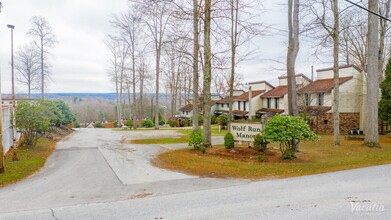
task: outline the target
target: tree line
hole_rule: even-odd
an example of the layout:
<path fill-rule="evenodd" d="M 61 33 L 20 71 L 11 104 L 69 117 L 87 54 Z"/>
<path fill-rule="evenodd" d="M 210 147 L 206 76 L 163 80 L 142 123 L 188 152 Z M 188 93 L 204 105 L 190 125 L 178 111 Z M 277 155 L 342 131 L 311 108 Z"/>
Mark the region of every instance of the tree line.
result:
<path fill-rule="evenodd" d="M 30 38 L 30 42 L 18 48 L 15 55 L 15 61 L 16 77 L 17 81 L 27 87 L 28 97 L 31 98 L 31 91 L 41 91 L 41 98 L 44 98 L 45 90 L 50 80 L 51 69 L 50 58 L 54 47 L 58 42 L 52 28 L 47 20 L 41 16 L 34 16 L 30 19 L 31 27 L 25 35 Z"/>
<path fill-rule="evenodd" d="M 193 131 L 199 130 L 198 115 L 203 114 L 205 145 L 210 146 L 210 111 L 201 112 L 200 105 L 203 110 L 210 109 L 210 96 L 213 91 L 228 92 L 230 103 L 229 120 L 232 120 L 233 89 L 240 84 L 240 76 L 235 69 L 236 65 L 249 56 L 253 39 L 268 32 L 267 25 L 257 22 L 262 13 L 261 1 L 223 0 L 215 1 L 183 0 L 165 1 L 131 0 L 128 9 L 112 17 L 111 22 L 113 30 L 105 42 L 110 51 L 108 71 L 117 93 L 117 118 L 145 118 L 144 107 L 147 102 L 143 96 L 146 90 L 155 90 L 155 96 L 153 101 L 155 118 L 155 128 L 158 129 L 158 114 L 162 104 L 158 94 L 164 89 L 171 97 L 171 116 L 175 115 L 178 104 L 193 103 Z M 369 145 L 378 145 L 378 89 L 384 75 L 384 61 L 390 55 L 389 44 L 389 26 L 387 22 L 373 14 L 345 2 L 341 4 L 336 0 L 287 0 L 287 17 L 288 31 L 284 32 L 288 42 L 286 60 L 285 64 L 288 78 L 288 103 L 290 115 L 298 115 L 295 73 L 296 59 L 299 53 L 301 39 L 313 41 L 314 51 L 313 56 L 321 58 L 333 58 L 334 86 L 333 102 L 334 144 L 340 145 L 339 118 L 339 65 L 346 63 L 356 65 L 366 72 L 367 92 L 366 99 L 366 121 L 365 142 Z M 390 13 L 390 0 L 369 0 L 366 6 L 371 11 L 388 17 Z M 128 93 L 128 106 L 132 106 L 128 116 L 123 115 L 125 103 L 123 96 L 124 92 Z"/>

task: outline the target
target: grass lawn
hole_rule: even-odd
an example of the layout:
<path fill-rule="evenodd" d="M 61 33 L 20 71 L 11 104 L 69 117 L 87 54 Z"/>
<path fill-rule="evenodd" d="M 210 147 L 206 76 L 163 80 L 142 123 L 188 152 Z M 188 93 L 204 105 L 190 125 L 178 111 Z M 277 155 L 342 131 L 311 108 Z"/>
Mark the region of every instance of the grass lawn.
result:
<path fill-rule="evenodd" d="M 18 148 L 17 152 L 17 156 L 20 161 L 12 161 L 12 155 L 7 155 L 5 159 L 5 172 L 0 175 L 0 187 L 19 181 L 37 172 L 45 165 L 47 159 L 51 154 L 54 151 L 57 141 L 62 140 L 60 139 L 71 132 L 62 130 L 56 133 L 50 134 L 49 133 L 50 139 L 46 138 L 40 138 L 37 142 L 36 147 L 30 147 L 22 146 Z"/>
<path fill-rule="evenodd" d="M 177 138 L 168 138 L 150 139 L 145 139 L 131 140 L 130 143 L 133 144 L 173 144 L 184 143 L 188 143 L 189 140 L 189 136 L 187 135 L 183 135 Z"/>
<path fill-rule="evenodd" d="M 184 143 L 188 143 L 189 139 L 189 136 L 192 131 L 191 127 L 188 128 L 190 129 L 185 129 L 165 128 L 160 130 L 176 130 L 183 135 L 177 138 L 167 138 L 147 139 L 131 140 L 130 143 L 133 144 L 171 144 Z M 221 133 L 218 132 L 218 128 L 217 125 L 212 125 L 212 136 L 224 136 L 227 132 L 227 130 L 221 130 Z M 141 130 L 141 129 L 137 129 L 135 130 L 131 130 L 134 131 Z M 152 129 L 148 129 L 149 130 L 154 130 Z M 145 131 L 146 129 L 143 129 Z"/>
<path fill-rule="evenodd" d="M 55 142 L 44 138 L 38 140 L 36 147 L 32 148 L 26 147 L 20 147 L 17 152 L 17 156 L 20 161 L 12 161 L 12 156 L 7 156 L 5 160 L 5 172 L 2 174 L 0 174 L 0 187 L 16 182 L 26 177 L 31 175 L 36 172 L 42 167 L 43 167 L 46 161 L 47 157 L 51 154 L 55 147 Z"/>
<path fill-rule="evenodd" d="M 218 130 L 218 125 L 212 125 L 211 130 L 212 136 L 225 136 L 227 132 L 227 130 L 221 130 L 220 134 Z M 183 134 L 188 135 L 190 134 L 192 130 L 191 127 L 188 129 L 178 130 L 179 132 Z M 201 130 L 203 130 L 202 128 Z"/>
<path fill-rule="evenodd" d="M 307 175 L 376 165 L 387 164 L 391 163 L 391 136 L 380 136 L 382 148 L 369 148 L 362 145 L 363 141 L 353 141 L 341 140 L 341 146 L 337 147 L 333 147 L 333 136 L 321 136 L 321 140 L 317 142 L 300 143 L 300 151 L 293 160 L 283 160 L 279 159 L 280 153 L 278 149 L 271 149 L 264 154 L 265 162 L 257 162 L 257 156 L 259 153 L 254 150 L 243 147 L 235 147 L 236 152 L 231 152 L 223 148 L 223 146 L 216 146 L 207 150 L 206 154 L 190 149 L 184 149 L 166 152 L 158 156 L 153 162 L 157 166 L 162 168 L 180 171 L 191 174 L 203 176 L 216 177 L 228 177 L 252 179 L 275 178 L 289 177 Z M 268 146 L 270 148 L 277 148 L 278 144 L 273 143 Z"/>

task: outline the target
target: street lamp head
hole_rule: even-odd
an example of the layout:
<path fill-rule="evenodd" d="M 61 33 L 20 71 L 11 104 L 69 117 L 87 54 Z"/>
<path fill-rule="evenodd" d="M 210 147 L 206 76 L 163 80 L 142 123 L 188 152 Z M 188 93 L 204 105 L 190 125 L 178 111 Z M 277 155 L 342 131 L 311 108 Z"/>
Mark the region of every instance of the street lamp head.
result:
<path fill-rule="evenodd" d="M 14 29 L 16 27 L 14 25 L 8 24 L 7 27 L 11 29 Z"/>

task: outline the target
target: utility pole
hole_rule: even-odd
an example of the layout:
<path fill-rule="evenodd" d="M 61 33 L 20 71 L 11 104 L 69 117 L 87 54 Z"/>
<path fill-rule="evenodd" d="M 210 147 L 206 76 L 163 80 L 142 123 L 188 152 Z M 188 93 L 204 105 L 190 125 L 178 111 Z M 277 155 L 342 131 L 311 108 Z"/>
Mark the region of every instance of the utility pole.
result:
<path fill-rule="evenodd" d="M 3 140 L 3 134 L 2 117 L 2 105 L 1 103 L 0 118 L 0 173 L 4 173 L 5 169 L 4 168 L 4 157 Z M 1 91 L 1 68 L 0 71 L 0 103 L 2 102 Z M 0 11 L 1 13 L 2 4 L 0 1 Z"/>
<path fill-rule="evenodd" d="M 12 138 L 13 142 L 12 146 L 13 150 L 13 156 L 12 160 L 15 161 L 17 161 L 16 150 L 17 146 L 16 145 L 16 130 L 15 111 L 16 106 L 15 99 L 14 78 L 14 61 L 13 42 L 13 31 L 15 27 L 14 25 L 8 24 L 7 27 L 11 29 L 11 60 L 12 78 Z"/>

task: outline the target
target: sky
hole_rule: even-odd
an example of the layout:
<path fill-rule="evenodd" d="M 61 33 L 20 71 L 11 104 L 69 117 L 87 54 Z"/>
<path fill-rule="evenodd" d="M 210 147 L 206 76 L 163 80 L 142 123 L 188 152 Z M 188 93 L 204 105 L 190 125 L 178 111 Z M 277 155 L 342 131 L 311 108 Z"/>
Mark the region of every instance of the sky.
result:
<path fill-rule="evenodd" d="M 53 51 L 54 56 L 51 60 L 52 68 L 52 80 L 45 91 L 50 93 L 67 92 L 85 92 L 89 93 L 98 92 L 114 92 L 114 87 L 109 81 L 106 69 L 108 56 L 106 48 L 103 42 L 107 33 L 110 33 L 111 29 L 109 24 L 110 16 L 119 13 L 127 8 L 128 0 L 63 0 L 59 1 L 47 0 L 0 0 L 3 5 L 0 15 L 0 52 L 1 92 L 6 93 L 11 93 L 11 48 L 10 44 L 11 40 L 10 29 L 7 28 L 7 24 L 15 25 L 14 34 L 14 50 L 32 40 L 25 35 L 30 27 L 30 18 L 34 16 L 44 16 L 52 26 L 58 42 Z M 273 84 L 277 84 L 277 77 L 285 73 L 284 66 L 276 61 L 285 62 L 287 37 L 282 34 L 287 29 L 286 6 L 282 5 L 286 0 L 265 0 L 263 4 L 265 11 L 260 19 L 264 23 L 272 26 L 270 33 L 253 41 L 252 47 L 259 50 L 255 58 L 238 64 L 238 71 L 243 77 L 245 82 L 266 80 Z M 301 43 L 296 68 L 298 72 L 311 76 L 311 65 L 314 65 L 316 69 L 331 65 L 331 63 L 323 63 L 311 56 L 310 43 L 306 41 Z M 15 88 L 16 93 L 26 92 L 26 87 L 18 83 Z M 279 33 L 273 33 L 275 29 L 283 31 Z"/>

